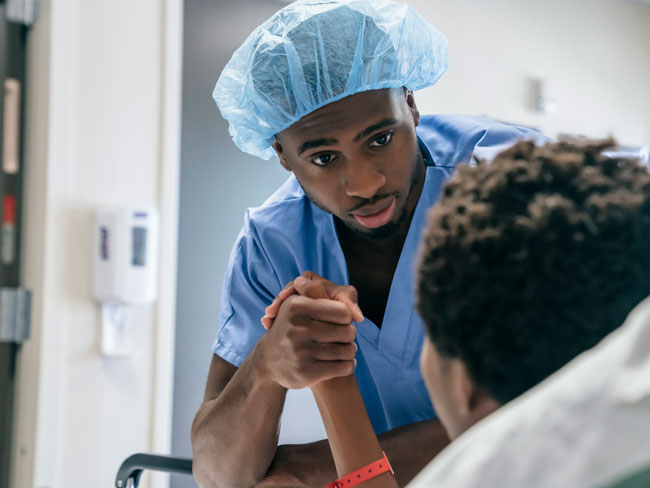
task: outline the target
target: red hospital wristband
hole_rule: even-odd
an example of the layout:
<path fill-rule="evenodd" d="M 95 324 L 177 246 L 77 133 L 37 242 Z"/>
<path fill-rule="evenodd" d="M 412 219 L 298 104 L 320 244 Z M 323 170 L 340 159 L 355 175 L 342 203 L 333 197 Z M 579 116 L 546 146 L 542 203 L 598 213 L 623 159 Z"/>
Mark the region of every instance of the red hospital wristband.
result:
<path fill-rule="evenodd" d="M 383 456 L 382 458 L 366 466 L 352 472 L 344 476 L 337 480 L 326 485 L 326 488 L 350 488 L 386 472 L 390 472 L 394 476 L 394 472 L 384 452 L 382 452 Z"/>

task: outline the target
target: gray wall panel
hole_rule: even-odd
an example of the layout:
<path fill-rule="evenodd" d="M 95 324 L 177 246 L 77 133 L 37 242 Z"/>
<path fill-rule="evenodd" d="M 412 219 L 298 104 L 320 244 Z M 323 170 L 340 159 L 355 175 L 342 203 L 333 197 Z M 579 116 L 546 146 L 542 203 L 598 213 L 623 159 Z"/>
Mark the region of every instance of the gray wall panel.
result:
<path fill-rule="evenodd" d="M 215 337 L 221 284 L 231 247 L 242 225 L 245 208 L 262 203 L 288 176 L 277 160 L 266 162 L 241 153 L 234 145 L 227 132 L 227 124 L 221 117 L 211 97 L 214 84 L 233 51 L 255 27 L 271 15 L 280 5 L 270 1 L 187 0 L 185 4 L 181 173 L 175 378 L 172 452 L 177 455 L 191 456 L 190 429 L 192 418 L 202 399 L 204 385 L 211 354 L 211 345 Z M 173 477 L 173 488 L 191 487 L 196 485 L 187 477 Z"/>

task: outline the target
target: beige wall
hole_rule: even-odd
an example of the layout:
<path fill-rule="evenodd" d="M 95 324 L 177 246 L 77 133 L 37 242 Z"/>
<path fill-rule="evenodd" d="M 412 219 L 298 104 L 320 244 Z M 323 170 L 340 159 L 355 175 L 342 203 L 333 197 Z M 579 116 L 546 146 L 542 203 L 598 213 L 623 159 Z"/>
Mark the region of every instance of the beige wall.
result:
<path fill-rule="evenodd" d="M 13 479 L 15 487 L 74 487 L 111 486 L 120 461 L 135 451 L 169 451 L 173 347 L 169 341 L 174 312 L 169 292 L 175 271 L 177 181 L 169 183 L 179 162 L 172 157 L 177 148 L 165 139 L 168 115 L 165 52 L 170 42 L 162 36 L 167 27 L 166 8 L 176 2 L 155 0 L 49 1 L 42 1 L 42 15 L 29 37 L 27 137 L 24 284 L 34 291 L 33 337 L 21 350 L 19 359 Z M 152 203 L 161 210 L 161 300 L 152 306 L 133 307 L 128 311 L 127 326 L 134 353 L 127 359 L 103 358 L 99 349 L 99 309 L 91 297 L 91 256 L 93 211 L 99 206 L 131 204 Z M 170 33 L 180 46 L 180 33 Z M 180 78 L 179 65 L 174 76 Z"/>
<path fill-rule="evenodd" d="M 423 112 L 483 114 L 501 120 L 534 126 L 553 136 L 559 133 L 583 134 L 592 137 L 604 137 L 612 133 L 624 144 L 650 146 L 650 4 L 633 3 L 626 0 L 406 0 L 430 22 L 444 32 L 449 41 L 450 69 L 437 86 L 423 90 L 417 99 Z M 557 113 L 550 115 L 539 115 L 529 109 L 529 77 L 541 77 L 546 83 L 548 95 L 557 102 Z"/>

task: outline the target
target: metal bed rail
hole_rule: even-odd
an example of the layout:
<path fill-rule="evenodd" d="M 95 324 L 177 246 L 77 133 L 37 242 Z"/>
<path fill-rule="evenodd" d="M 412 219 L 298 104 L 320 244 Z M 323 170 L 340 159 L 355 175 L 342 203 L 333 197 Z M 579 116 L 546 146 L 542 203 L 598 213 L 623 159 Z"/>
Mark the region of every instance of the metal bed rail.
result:
<path fill-rule="evenodd" d="M 192 459 L 161 455 L 141 453 L 136 453 L 125 459 L 118 470 L 115 483 L 115 488 L 137 488 L 140 480 L 141 475 L 144 470 L 151 470 L 171 473 L 192 474 Z"/>

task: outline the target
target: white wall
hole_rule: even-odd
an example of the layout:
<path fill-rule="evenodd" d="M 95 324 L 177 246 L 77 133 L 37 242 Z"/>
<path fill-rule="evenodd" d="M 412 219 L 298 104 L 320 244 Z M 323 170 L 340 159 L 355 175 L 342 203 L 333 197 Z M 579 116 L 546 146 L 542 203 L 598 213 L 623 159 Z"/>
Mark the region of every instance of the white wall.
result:
<path fill-rule="evenodd" d="M 485 115 L 506 121 L 535 126 L 554 137 L 559 133 L 581 134 L 596 138 L 614 134 L 624 145 L 650 145 L 650 5 L 621 0 L 406 0 L 449 38 L 450 70 L 436 86 L 424 90 L 416 98 L 423 113 L 472 113 Z M 557 102 L 557 113 L 550 115 L 539 115 L 529 109 L 529 77 L 540 77 L 545 80 L 549 96 Z"/>
<path fill-rule="evenodd" d="M 34 290 L 33 335 L 20 352 L 17 377 L 18 385 L 13 457 L 13 487 L 64 487 L 112 486 L 119 463 L 132 452 L 157 450 L 167 452 L 170 444 L 173 318 L 177 199 L 177 153 L 178 106 L 174 102 L 174 89 L 179 92 L 180 62 L 164 56 L 174 51 L 170 38 L 178 43 L 176 55 L 180 56 L 180 24 L 178 2 L 154 0 L 50 1 L 42 1 L 42 16 L 29 35 L 27 139 L 26 145 L 24 285 Z M 100 205 L 154 203 L 161 211 L 161 260 L 158 304 L 130 309 L 126 324 L 135 353 L 129 359 L 105 359 L 99 352 L 99 310 L 91 298 L 91 255 L 93 210 Z"/>

